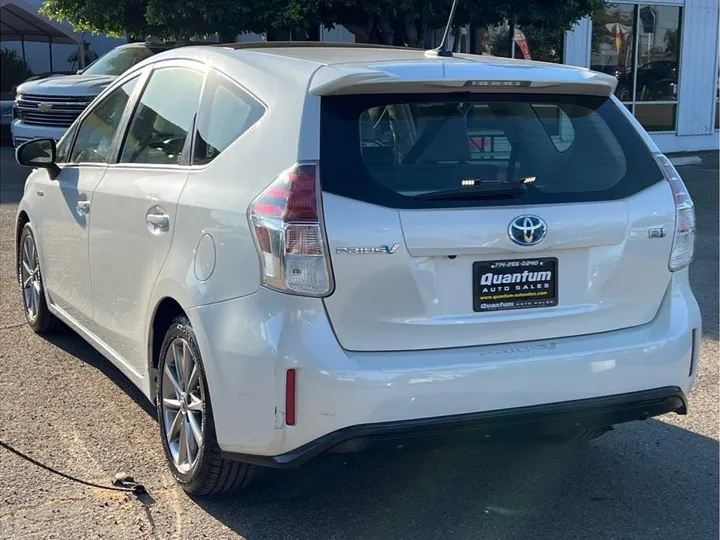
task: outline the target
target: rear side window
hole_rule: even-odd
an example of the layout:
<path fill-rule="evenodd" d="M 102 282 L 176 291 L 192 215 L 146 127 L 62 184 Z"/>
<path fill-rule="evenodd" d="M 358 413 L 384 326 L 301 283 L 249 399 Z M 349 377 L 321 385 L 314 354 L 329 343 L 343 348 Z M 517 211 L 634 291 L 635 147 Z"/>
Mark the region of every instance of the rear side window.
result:
<path fill-rule="evenodd" d="M 193 165 L 204 165 L 209 163 L 223 151 L 235 140 L 249 129 L 263 116 L 265 109 L 262 104 L 232 81 L 214 70 L 210 70 L 202 101 L 195 138 L 195 145 L 193 161 Z"/>
<path fill-rule="evenodd" d="M 661 180 L 662 175 L 642 139 L 610 98 L 570 95 L 494 95 L 380 94 L 324 97 L 322 102 L 321 159 L 323 190 L 380 205 L 399 208 L 450 206 L 516 205 L 611 200 L 627 197 Z M 490 187 L 486 194 L 434 200 L 427 194 L 476 186 Z"/>

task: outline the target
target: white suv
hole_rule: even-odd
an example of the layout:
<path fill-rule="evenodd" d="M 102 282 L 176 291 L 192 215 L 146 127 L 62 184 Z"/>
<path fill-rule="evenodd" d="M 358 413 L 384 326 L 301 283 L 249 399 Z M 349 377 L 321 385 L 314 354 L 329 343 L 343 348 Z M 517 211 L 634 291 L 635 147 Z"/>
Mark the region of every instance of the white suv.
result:
<path fill-rule="evenodd" d="M 518 435 L 549 439 L 593 438 L 616 424 L 672 412 L 683 414 L 697 372 L 701 319 L 687 276 L 694 249 L 695 219 L 692 201 L 676 171 L 613 93 L 615 78 L 573 67 L 467 55 L 441 59 L 410 49 L 341 45 L 266 43 L 179 49 L 154 56 L 121 76 L 86 110 L 56 147 L 52 140 L 29 141 L 16 151 L 19 163 L 38 168 L 29 176 L 17 219 L 18 269 L 28 321 L 40 333 L 65 322 L 113 362 L 157 405 L 161 436 L 170 468 L 183 488 L 194 494 L 219 493 L 247 485 L 256 466 L 294 467 L 326 451 L 354 451 L 380 443 L 401 444 L 423 437 L 438 441 L 460 433 L 481 439 Z"/>

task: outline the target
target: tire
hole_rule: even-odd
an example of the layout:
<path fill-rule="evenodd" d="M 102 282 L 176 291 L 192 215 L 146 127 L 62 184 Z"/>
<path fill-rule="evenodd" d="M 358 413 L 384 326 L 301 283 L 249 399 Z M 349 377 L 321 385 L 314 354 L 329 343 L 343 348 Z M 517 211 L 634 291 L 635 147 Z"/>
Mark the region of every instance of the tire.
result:
<path fill-rule="evenodd" d="M 17 252 L 18 278 L 25 315 L 29 325 L 36 333 L 45 334 L 56 332 L 62 328 L 62 323 L 50 312 L 47 304 L 40 266 L 37 248 L 32 227 L 28 221 L 23 227 Z"/>
<path fill-rule="evenodd" d="M 156 403 L 161 438 L 168 466 L 176 480 L 187 493 L 196 496 L 223 494 L 246 488 L 252 481 L 256 467 L 250 464 L 223 459 L 217 442 L 207 382 L 200 352 L 192 326 L 185 315 L 175 318 L 166 333 L 162 344 L 158 363 Z M 187 438 L 186 446 L 180 445 Z"/>

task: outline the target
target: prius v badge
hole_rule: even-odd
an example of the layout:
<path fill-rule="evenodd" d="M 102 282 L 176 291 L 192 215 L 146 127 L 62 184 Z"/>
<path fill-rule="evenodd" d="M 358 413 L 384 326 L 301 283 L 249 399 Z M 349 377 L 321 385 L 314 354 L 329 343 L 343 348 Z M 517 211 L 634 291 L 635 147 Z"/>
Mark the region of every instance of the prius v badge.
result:
<path fill-rule="evenodd" d="M 400 248 L 400 244 L 396 243 L 391 246 L 389 245 L 383 245 L 375 247 L 339 247 L 335 250 L 337 254 L 359 254 L 363 255 L 368 254 L 393 254 Z"/>

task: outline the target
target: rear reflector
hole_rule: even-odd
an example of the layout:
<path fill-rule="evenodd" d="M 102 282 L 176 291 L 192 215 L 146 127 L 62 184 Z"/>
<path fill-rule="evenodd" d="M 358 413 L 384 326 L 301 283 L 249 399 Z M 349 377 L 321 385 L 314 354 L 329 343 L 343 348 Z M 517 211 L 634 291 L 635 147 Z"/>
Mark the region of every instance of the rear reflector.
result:
<path fill-rule="evenodd" d="M 691 355 L 689 371 L 688 376 L 692 376 L 695 369 L 697 352 L 697 329 L 693 329 L 692 334 Z"/>
<path fill-rule="evenodd" d="M 286 373 L 285 405 L 285 423 L 288 425 L 295 425 L 296 421 L 296 369 L 289 369 Z"/>

